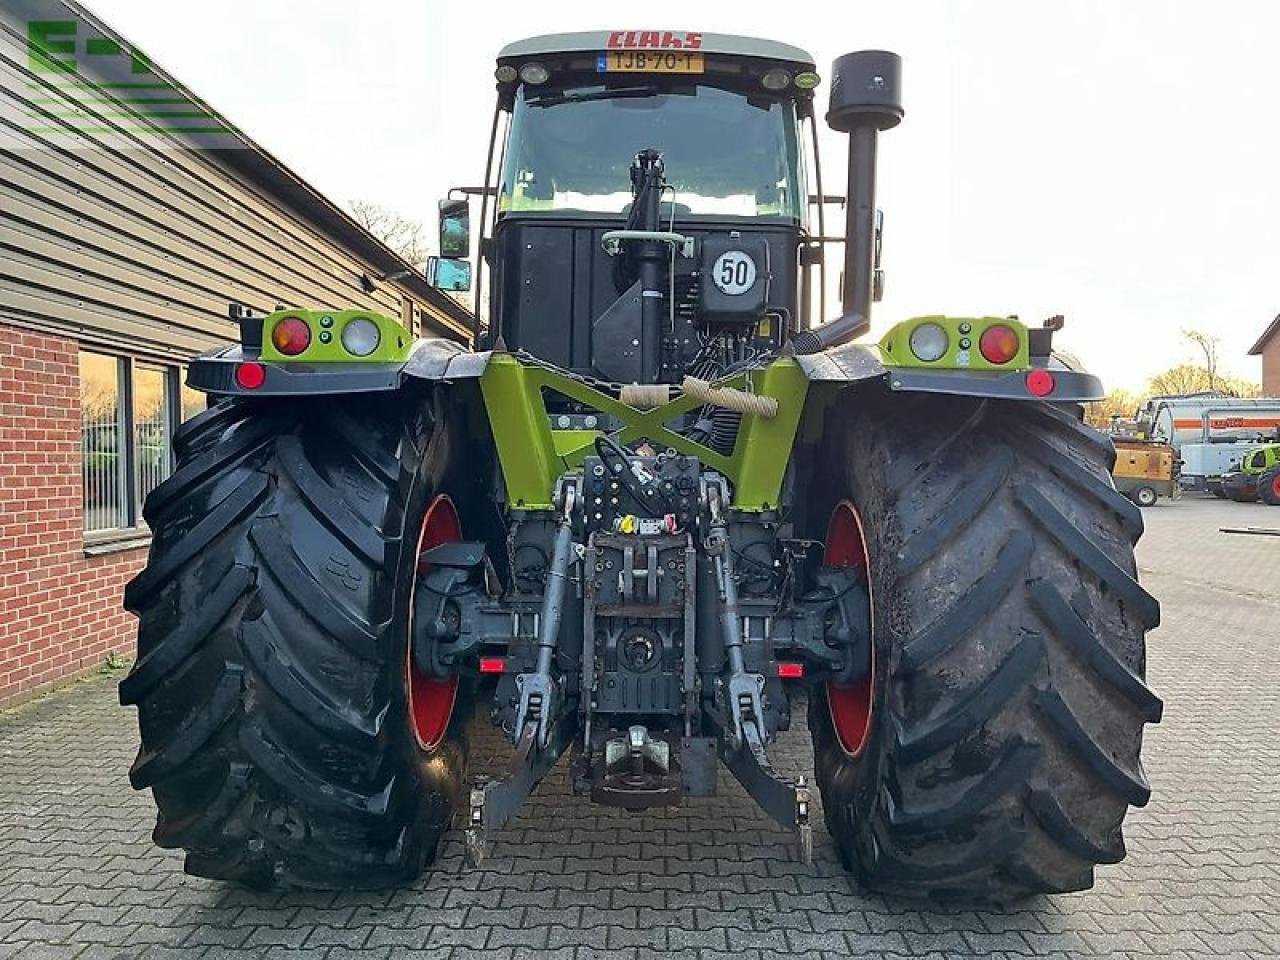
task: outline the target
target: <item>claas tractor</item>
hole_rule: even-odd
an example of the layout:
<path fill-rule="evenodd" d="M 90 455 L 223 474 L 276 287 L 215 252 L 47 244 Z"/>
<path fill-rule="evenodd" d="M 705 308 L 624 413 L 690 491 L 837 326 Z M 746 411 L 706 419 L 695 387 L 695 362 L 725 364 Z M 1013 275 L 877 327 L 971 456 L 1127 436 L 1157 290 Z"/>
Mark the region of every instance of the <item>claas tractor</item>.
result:
<path fill-rule="evenodd" d="M 1280 443 L 1271 443 L 1252 448 L 1243 455 L 1239 468 L 1223 475 L 1219 484 L 1223 497 L 1239 502 L 1262 502 L 1269 505 L 1280 505 Z"/>
<path fill-rule="evenodd" d="M 849 138 L 844 232 L 827 230 L 817 145 L 819 73 L 807 52 L 776 42 L 704 33 L 624 31 L 539 37 L 505 47 L 496 61 L 497 101 L 486 181 L 443 202 L 438 284 L 470 287 L 479 309 L 472 343 L 417 337 L 389 317 L 334 304 L 238 313 L 241 342 L 194 359 L 188 379 L 212 404 L 174 435 L 175 471 L 145 503 L 153 538 L 147 566 L 127 588 L 126 606 L 140 618 L 137 660 L 119 695 L 138 709 L 142 740 L 131 783 L 154 792 L 157 844 L 185 850 L 189 873 L 259 886 L 372 887 L 418 876 L 454 822 L 474 863 L 558 762 L 581 797 L 630 811 L 676 806 L 732 777 L 794 840 L 794 857 L 811 857 L 817 789 L 834 851 L 865 888 L 908 895 L 1002 899 L 1089 887 L 1096 866 L 1123 858 L 1122 819 L 1151 793 L 1139 757 L 1144 724 L 1160 719 L 1161 702 L 1144 681 L 1144 633 L 1158 624 L 1158 603 L 1137 583 L 1133 547 L 1144 526 L 1138 509 L 1112 487 L 1112 442 L 1082 423 L 1082 404 L 1102 397 L 1099 381 L 1053 353 L 1057 321 L 1031 328 L 1009 316 L 926 316 L 895 324 L 875 342 L 861 342 L 883 281 L 875 187 L 878 136 L 901 121 L 900 58 L 884 51 L 851 52 L 833 63 L 825 122 Z M 469 777 L 466 729 L 486 715 L 511 744 L 498 776 Z M 815 755 L 811 778 L 783 776 L 772 755 L 802 706 Z M 842 302 L 826 317 L 827 278 Z"/>

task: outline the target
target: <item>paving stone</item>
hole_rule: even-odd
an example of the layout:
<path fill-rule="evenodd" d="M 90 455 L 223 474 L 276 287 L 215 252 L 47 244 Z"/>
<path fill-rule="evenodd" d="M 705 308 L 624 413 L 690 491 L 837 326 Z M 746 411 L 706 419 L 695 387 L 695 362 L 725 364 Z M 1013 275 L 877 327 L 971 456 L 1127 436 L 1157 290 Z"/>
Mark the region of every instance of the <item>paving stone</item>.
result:
<path fill-rule="evenodd" d="M 815 810 L 815 864 L 799 864 L 787 836 L 762 815 L 728 774 L 721 775 L 718 797 L 691 799 L 679 808 L 638 814 L 593 806 L 572 793 L 564 765 L 552 774 L 508 828 L 481 869 L 464 868 L 459 835 L 445 837 L 435 870 L 404 891 L 260 893 L 183 875 L 180 852 L 156 850 L 147 841 L 155 819 L 149 796 L 130 792 L 123 778 L 136 750 L 135 714 L 118 706 L 111 681 L 90 681 L 0 716 L 0 960 L 566 960 L 763 960 L 779 956 L 794 960 L 942 960 L 969 955 L 999 960 L 1127 957 L 1133 960 L 1280 957 L 1280 648 L 1274 643 L 1280 615 L 1280 552 L 1263 538 L 1227 537 L 1216 530 L 1266 509 L 1189 500 L 1144 511 L 1148 531 L 1137 555 L 1144 582 L 1164 603 L 1163 625 L 1150 636 L 1148 667 L 1152 684 L 1166 700 L 1165 722 L 1147 729 L 1144 762 L 1154 792 L 1150 806 L 1131 812 L 1126 823 L 1127 862 L 1099 867 L 1093 891 L 990 909 L 930 906 L 860 893 L 840 869 L 819 808 Z M 792 728 L 770 754 L 780 770 L 804 774 L 811 764 L 802 704 L 795 705 Z M 474 729 L 477 773 L 499 769 L 504 748 L 487 726 Z"/>

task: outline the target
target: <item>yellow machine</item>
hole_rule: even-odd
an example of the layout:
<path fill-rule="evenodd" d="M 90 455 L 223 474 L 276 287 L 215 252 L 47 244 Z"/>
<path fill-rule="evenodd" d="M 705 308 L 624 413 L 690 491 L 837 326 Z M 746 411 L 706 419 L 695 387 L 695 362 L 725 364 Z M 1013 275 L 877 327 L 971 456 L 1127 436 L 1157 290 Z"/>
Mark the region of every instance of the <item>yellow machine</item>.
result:
<path fill-rule="evenodd" d="M 1130 498 L 1133 502 L 1142 507 L 1153 506 L 1160 496 L 1176 500 L 1180 492 L 1177 473 L 1178 459 L 1173 447 L 1169 443 L 1113 437 L 1117 455 L 1112 474 L 1116 489 Z"/>

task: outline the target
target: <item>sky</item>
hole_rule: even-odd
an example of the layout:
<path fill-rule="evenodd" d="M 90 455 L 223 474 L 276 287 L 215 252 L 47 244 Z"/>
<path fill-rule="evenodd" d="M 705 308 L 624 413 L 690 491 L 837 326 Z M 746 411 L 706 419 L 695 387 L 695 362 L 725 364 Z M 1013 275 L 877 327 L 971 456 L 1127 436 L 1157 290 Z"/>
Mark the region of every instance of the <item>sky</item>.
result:
<path fill-rule="evenodd" d="M 1194 356 L 1179 331 L 1193 327 L 1219 336 L 1225 373 L 1259 380 L 1259 362 L 1245 353 L 1280 309 L 1280 65 L 1274 47 L 1280 32 L 1280 2 L 949 1 L 810 4 L 799 8 L 742 0 L 673 5 L 666 20 L 649 4 L 643 21 L 601 2 L 516 3 L 409 0 L 240 0 L 177 4 L 169 0 L 89 0 L 93 11 L 335 202 L 367 199 L 434 226 L 436 202 L 452 186 L 480 183 L 493 105 L 493 59 L 503 43 L 531 35 L 588 29 L 666 29 L 745 34 L 790 42 L 812 52 L 825 79 L 835 56 L 857 49 L 890 49 L 903 55 L 906 121 L 881 139 L 878 205 L 885 211 L 886 295 L 874 314 L 876 336 L 896 321 L 920 314 L 1017 315 L 1032 325 L 1055 313 L 1068 319 L 1054 343 L 1074 353 L 1111 388 L 1140 389 L 1150 375 Z M 845 142 L 827 129 L 821 147 L 826 191 L 844 193 Z"/>

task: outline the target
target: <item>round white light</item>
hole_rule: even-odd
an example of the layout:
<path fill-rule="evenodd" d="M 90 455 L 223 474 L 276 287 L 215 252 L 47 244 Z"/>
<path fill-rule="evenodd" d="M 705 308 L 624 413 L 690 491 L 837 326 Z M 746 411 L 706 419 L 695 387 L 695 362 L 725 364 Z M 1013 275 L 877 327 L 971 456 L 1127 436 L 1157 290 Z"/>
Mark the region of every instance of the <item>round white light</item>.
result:
<path fill-rule="evenodd" d="M 498 65 L 495 71 L 495 79 L 500 83 L 513 83 L 517 78 L 518 74 L 515 67 L 508 64 Z"/>
<path fill-rule="evenodd" d="M 765 89 L 772 91 L 778 91 L 783 90 L 790 84 L 791 78 L 787 71 L 782 69 L 772 69 L 763 74 L 761 81 Z"/>
<path fill-rule="evenodd" d="M 378 326 L 370 319 L 363 317 L 356 317 L 349 321 L 344 327 L 341 334 L 341 341 L 345 350 L 352 355 L 362 357 L 372 354 L 378 347 L 380 340 L 380 332 Z"/>
<path fill-rule="evenodd" d="M 519 70 L 519 77 L 526 83 L 533 85 L 539 85 L 546 82 L 549 78 L 549 71 L 543 64 L 536 62 L 530 62 L 521 66 Z"/>
<path fill-rule="evenodd" d="M 926 362 L 933 362 L 938 360 L 946 354 L 949 344 L 948 334 L 940 325 L 933 323 L 924 323 L 914 329 L 910 336 L 909 343 L 912 353 L 920 360 Z"/>

